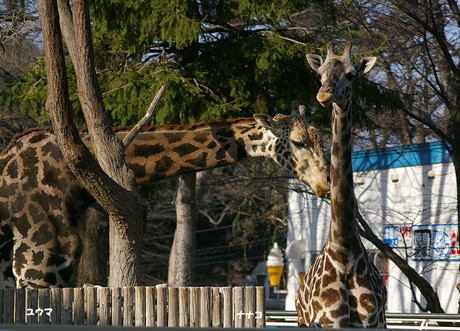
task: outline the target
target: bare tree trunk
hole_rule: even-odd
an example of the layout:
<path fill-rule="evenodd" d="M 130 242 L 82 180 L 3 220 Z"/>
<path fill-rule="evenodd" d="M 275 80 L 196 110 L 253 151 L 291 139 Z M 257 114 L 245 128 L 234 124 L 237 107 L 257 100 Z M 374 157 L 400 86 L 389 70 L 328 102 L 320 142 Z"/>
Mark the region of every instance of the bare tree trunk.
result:
<path fill-rule="evenodd" d="M 193 284 L 194 278 L 194 269 L 196 253 L 196 207 L 195 202 L 196 194 L 196 173 L 179 176 L 176 200 L 177 225 L 175 235 L 175 267 L 176 271 L 175 278 L 175 286 L 189 286 Z"/>
<path fill-rule="evenodd" d="M 195 174 L 186 175 L 179 178 L 179 184 L 177 189 L 176 204 L 177 226 L 173 243 L 171 247 L 168 275 L 168 286 L 189 286 L 193 284 L 194 273 L 193 268 L 195 264 L 196 254 L 196 224 L 200 205 L 204 195 L 206 188 L 207 181 L 209 177 L 210 171 L 201 171 Z M 193 177 L 192 179 L 182 178 L 187 176 Z M 194 252 L 186 251 L 190 247 Z M 179 254 L 182 258 L 176 258 Z M 191 259 L 191 263 L 186 259 Z M 180 243 L 179 247 L 176 243 Z"/>
<path fill-rule="evenodd" d="M 168 286 L 170 287 L 174 287 L 175 285 L 176 265 L 176 241 L 177 231 L 175 231 L 173 242 L 171 246 L 169 261 L 168 272 Z M 177 221 L 177 216 L 176 219 Z"/>
<path fill-rule="evenodd" d="M 109 218 L 107 213 L 98 204 L 94 204 L 82 215 L 79 221 L 79 234 L 82 240 L 83 250 L 78 267 L 77 272 L 78 277 L 77 282 L 77 286 L 81 287 L 85 284 L 89 284 L 107 286 L 108 280 L 109 241 Z"/>
<path fill-rule="evenodd" d="M 79 96 L 86 122 L 94 145 L 97 162 L 81 140 L 71 116 L 71 110 L 68 92 L 67 78 L 57 4 L 56 0 L 39 0 L 39 14 L 42 27 L 48 80 L 48 96 L 46 108 L 50 115 L 59 145 L 70 168 L 96 200 L 110 214 L 110 266 L 111 286 L 131 286 L 139 284 L 141 243 L 142 239 L 142 201 L 136 190 L 134 175 L 124 161 L 124 147 L 112 131 L 104 106 L 94 67 L 93 50 L 88 2 L 84 0 L 72 1 L 72 16 L 68 15 L 62 17 L 74 19 L 63 25 L 77 76 Z M 65 10 L 69 10 L 68 6 L 60 6 Z"/>

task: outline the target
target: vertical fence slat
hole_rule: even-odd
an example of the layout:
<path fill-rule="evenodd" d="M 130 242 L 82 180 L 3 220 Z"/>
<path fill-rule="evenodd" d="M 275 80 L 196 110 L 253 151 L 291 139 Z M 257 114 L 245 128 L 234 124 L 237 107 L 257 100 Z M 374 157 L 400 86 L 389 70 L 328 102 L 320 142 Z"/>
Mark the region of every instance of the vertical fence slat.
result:
<path fill-rule="evenodd" d="M 57 288 L 52 288 L 50 292 L 51 293 L 50 308 L 52 309 L 51 314 L 51 324 L 56 325 L 60 325 L 61 323 L 61 317 L 62 299 L 62 295 L 63 289 Z"/>
<path fill-rule="evenodd" d="M 266 290 L 264 286 L 257 286 L 256 289 L 256 311 L 261 313 L 258 315 L 260 316 L 256 316 L 256 328 L 265 328 L 266 326 L 266 300 L 265 302 L 266 294 Z"/>
<path fill-rule="evenodd" d="M 201 287 L 200 290 L 200 327 L 209 327 L 211 326 L 210 319 L 210 288 L 208 287 Z"/>
<path fill-rule="evenodd" d="M 97 290 L 95 286 L 86 286 L 84 289 L 85 293 L 86 303 L 86 324 L 89 325 L 96 325 L 97 323 Z"/>
<path fill-rule="evenodd" d="M 190 311 L 189 309 L 190 317 L 190 327 L 197 327 L 200 325 L 199 322 L 199 295 L 200 289 L 197 287 L 190 287 L 189 289 L 189 293 Z"/>
<path fill-rule="evenodd" d="M 5 289 L 4 292 L 4 323 L 9 324 L 13 324 L 15 319 L 14 312 L 14 301 L 15 289 Z"/>
<path fill-rule="evenodd" d="M 166 307 L 167 303 L 166 294 L 166 286 L 162 285 L 158 285 L 156 286 L 157 298 L 157 327 L 165 327 L 166 325 Z"/>
<path fill-rule="evenodd" d="M 232 328 L 233 326 L 233 314 L 232 293 L 232 288 L 230 287 L 226 287 L 221 289 L 222 297 L 223 325 L 224 328 Z"/>
<path fill-rule="evenodd" d="M 50 289 L 48 288 L 42 288 L 38 290 L 38 302 L 39 312 L 38 310 L 39 323 L 44 325 L 49 324 L 50 324 L 50 317 L 51 315 L 49 310 L 50 306 Z"/>
<path fill-rule="evenodd" d="M 190 324 L 190 310 L 189 301 L 188 288 L 186 287 L 180 287 L 179 290 L 179 327 L 188 327 Z"/>
<path fill-rule="evenodd" d="M 99 287 L 97 288 L 97 292 L 99 303 L 99 320 L 98 325 L 102 326 L 106 326 L 110 325 L 111 318 L 110 311 L 110 288 L 106 287 Z"/>
<path fill-rule="evenodd" d="M 246 314 L 244 318 L 244 327 L 247 328 L 254 328 L 255 326 L 256 305 L 255 294 L 255 287 L 253 286 L 247 286 L 246 288 L 245 286 L 244 301 L 244 311 Z"/>
<path fill-rule="evenodd" d="M 123 305 L 122 298 L 122 289 L 118 287 L 113 287 L 112 289 L 111 287 L 112 297 L 112 326 L 122 326 L 122 309 Z"/>
<path fill-rule="evenodd" d="M 134 318 L 134 310 L 133 312 L 134 304 L 134 287 L 124 287 L 123 290 L 123 326 L 134 326 L 134 321 L 133 316 Z"/>
<path fill-rule="evenodd" d="M 74 288 L 74 318 L 74 324 L 77 325 L 84 325 L 85 320 L 84 317 L 84 292 L 83 288 Z"/>
<path fill-rule="evenodd" d="M 168 327 L 176 327 L 179 325 L 178 316 L 179 307 L 178 306 L 178 288 L 173 288 L 171 287 L 167 289 L 169 294 L 168 299 Z"/>
<path fill-rule="evenodd" d="M 155 287 L 149 286 L 145 288 L 146 306 L 146 311 L 145 315 L 146 321 L 146 326 L 149 327 L 154 327 L 155 325 Z"/>
<path fill-rule="evenodd" d="M 15 323 L 18 324 L 25 324 L 26 318 L 26 304 L 25 300 L 26 300 L 25 290 L 26 289 L 22 288 L 16 290 L 15 311 Z M 1 301 L 3 299 L 1 298 L 0 298 Z"/>
<path fill-rule="evenodd" d="M 28 289 L 26 290 L 27 300 L 27 324 L 37 324 L 38 322 L 38 316 L 36 312 L 38 307 L 38 289 Z"/>
<path fill-rule="evenodd" d="M 73 307 L 72 309 L 73 303 L 74 293 L 73 288 L 64 288 L 62 291 L 62 308 L 63 306 L 62 315 L 62 324 L 68 325 L 73 324 Z"/>
<path fill-rule="evenodd" d="M 221 306 L 221 293 L 220 288 L 216 287 L 212 288 L 212 301 L 211 299 L 212 307 L 212 327 L 220 327 L 222 326 L 222 322 L 221 311 L 222 313 Z"/>
<path fill-rule="evenodd" d="M 242 328 L 244 325 L 244 318 L 245 316 L 243 302 L 244 294 L 243 290 L 245 289 L 242 287 L 234 287 L 233 290 L 233 299 L 234 305 L 233 303 L 234 308 L 233 310 L 234 327 L 237 328 Z"/>
<path fill-rule="evenodd" d="M 146 326 L 146 294 L 145 287 L 141 286 L 136 286 L 135 289 L 135 326 L 139 327 L 143 327 Z"/>
<path fill-rule="evenodd" d="M 3 324 L 4 322 L 4 306 L 3 302 L 4 296 L 4 289 L 0 289 L 0 324 Z"/>

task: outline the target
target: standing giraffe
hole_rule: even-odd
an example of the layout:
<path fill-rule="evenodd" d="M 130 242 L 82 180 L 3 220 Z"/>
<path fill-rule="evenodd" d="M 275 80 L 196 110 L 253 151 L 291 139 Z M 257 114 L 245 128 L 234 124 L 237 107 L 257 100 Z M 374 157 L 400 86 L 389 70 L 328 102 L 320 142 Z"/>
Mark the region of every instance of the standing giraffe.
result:
<path fill-rule="evenodd" d="M 386 328 L 385 313 L 386 289 L 378 271 L 370 259 L 361 241 L 356 220 L 356 204 L 353 185 L 351 132 L 352 122 L 352 81 L 360 75 L 368 72 L 376 62 L 376 57 L 365 57 L 356 66 L 351 63 L 351 43 L 347 42 L 342 56 L 335 56 L 334 51 L 334 43 L 327 44 L 327 56 L 324 63 L 321 56 L 308 54 L 307 59 L 311 67 L 320 75 L 322 84 L 317 95 L 317 99 L 323 107 L 332 104 L 333 137 L 331 155 L 331 220 L 329 236 L 323 248 L 312 267 L 306 275 L 297 293 L 295 303 L 298 316 L 299 326 L 310 327 L 335 328 L 357 327 Z"/>
<path fill-rule="evenodd" d="M 22 134 L 14 139 L 0 157 L 0 287 L 61 287 L 66 286 L 80 258 L 82 247 L 77 230 L 77 220 L 94 200 L 67 166 L 53 132 L 37 129 Z M 308 125 L 305 115 L 295 101 L 291 115 L 278 115 L 273 118 L 267 115 L 256 115 L 252 118 L 235 119 L 206 124 L 158 126 L 144 129 L 131 144 L 125 154 L 126 162 L 134 172 L 138 185 L 189 173 L 229 165 L 251 157 L 262 157 L 271 158 L 292 175 L 306 183 L 321 197 L 327 196 L 329 189 L 328 181 L 329 177 L 328 166 L 321 145 L 321 137 L 316 129 Z M 131 130 L 127 127 L 114 129 L 121 140 Z M 89 134 L 82 134 L 82 140 L 92 150 Z"/>

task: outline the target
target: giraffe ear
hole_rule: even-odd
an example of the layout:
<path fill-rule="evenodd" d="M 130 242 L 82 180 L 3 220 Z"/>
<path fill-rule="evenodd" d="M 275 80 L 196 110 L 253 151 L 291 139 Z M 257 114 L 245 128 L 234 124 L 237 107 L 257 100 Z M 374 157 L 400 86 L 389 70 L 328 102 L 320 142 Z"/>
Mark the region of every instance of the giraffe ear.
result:
<path fill-rule="evenodd" d="M 323 60 L 321 56 L 319 55 L 311 54 L 307 54 L 306 56 L 307 60 L 311 67 L 314 71 L 317 71 L 319 67 L 323 64 Z"/>
<path fill-rule="evenodd" d="M 375 64 L 377 60 L 377 58 L 375 57 L 363 57 L 360 62 L 356 65 L 355 66 L 356 73 L 356 77 L 362 74 L 364 74 L 371 70 L 372 68 Z"/>
<path fill-rule="evenodd" d="M 299 117 L 304 121 L 308 128 L 309 125 L 306 116 L 305 106 L 303 105 L 299 105 L 298 101 L 295 100 L 291 102 L 291 115 L 294 115 Z"/>
<path fill-rule="evenodd" d="M 266 114 L 254 114 L 253 116 L 257 122 L 259 124 L 266 129 L 272 132 L 275 136 L 279 137 L 281 135 L 281 131 L 277 122 L 273 120 L 274 119 L 270 116 Z"/>

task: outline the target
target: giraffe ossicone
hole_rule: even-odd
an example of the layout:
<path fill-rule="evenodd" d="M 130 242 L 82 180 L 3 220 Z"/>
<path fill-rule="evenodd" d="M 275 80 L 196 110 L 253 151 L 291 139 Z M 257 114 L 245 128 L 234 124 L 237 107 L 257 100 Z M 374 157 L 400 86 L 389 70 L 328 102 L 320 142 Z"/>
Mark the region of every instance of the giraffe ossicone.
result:
<path fill-rule="evenodd" d="M 67 166 L 53 132 L 36 128 L 17 136 L 0 155 L 0 288 L 11 287 L 61 287 L 66 286 L 78 263 L 83 248 L 77 230 L 78 219 L 94 200 Z M 257 115 L 253 117 L 190 125 L 164 125 L 144 129 L 130 145 L 125 154 L 126 162 L 133 171 L 139 185 L 188 173 L 229 165 L 251 157 L 264 157 L 272 159 L 293 176 L 311 186 L 318 196 L 326 197 L 330 189 L 328 164 L 323 153 L 321 137 L 316 129 L 308 125 L 302 109 L 294 101 L 291 115 L 278 115 L 273 118 L 267 115 Z M 131 129 L 126 127 L 114 129 L 121 140 Z M 92 144 L 88 134 L 82 134 L 82 139 L 91 151 Z"/>
<path fill-rule="evenodd" d="M 356 219 L 356 203 L 353 183 L 351 131 L 352 123 L 351 105 L 352 101 L 352 82 L 356 77 L 369 71 L 375 65 L 376 57 L 365 57 L 355 66 L 351 61 L 351 43 L 347 41 L 343 55 L 339 56 L 334 54 L 334 43 L 327 44 L 327 56 L 324 62 L 321 56 L 310 54 L 306 56 L 310 66 L 321 76 L 321 86 L 317 95 L 318 101 L 324 106 L 332 104 L 332 129 L 333 133 L 331 155 L 331 221 L 328 239 L 315 262 L 305 276 L 296 296 L 295 303 L 298 316 L 299 326 L 315 328 L 345 328 L 349 327 L 386 328 L 385 311 L 386 289 L 380 274 L 370 259 L 359 235 Z"/>

